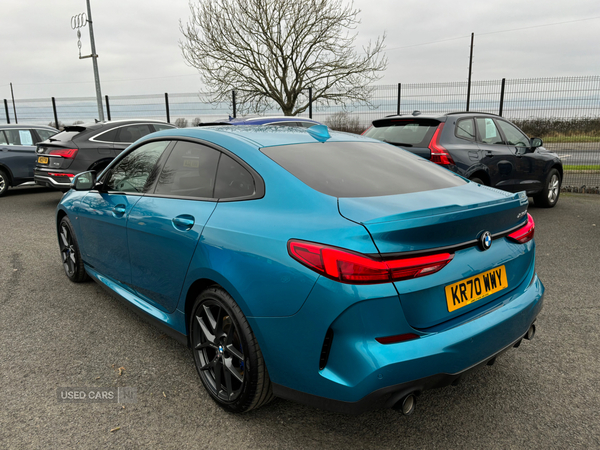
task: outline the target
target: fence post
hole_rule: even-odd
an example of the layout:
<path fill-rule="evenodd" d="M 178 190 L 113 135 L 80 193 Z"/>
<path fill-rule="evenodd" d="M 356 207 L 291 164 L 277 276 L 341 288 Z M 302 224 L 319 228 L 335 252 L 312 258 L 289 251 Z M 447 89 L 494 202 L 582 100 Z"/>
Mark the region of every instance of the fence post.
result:
<path fill-rule="evenodd" d="M 232 90 L 232 96 L 233 114 L 233 118 L 236 118 L 236 94 L 235 90 Z"/>
<path fill-rule="evenodd" d="M 401 103 L 401 83 L 398 83 L 397 102 L 397 115 L 400 115 Z"/>
<path fill-rule="evenodd" d="M 170 113 L 169 106 L 168 93 L 165 93 L 165 100 L 166 112 L 167 122 L 170 123 Z"/>
<path fill-rule="evenodd" d="M 505 91 L 505 78 L 502 79 L 501 88 L 500 99 L 499 112 L 499 116 L 501 116 L 502 118 L 503 112 L 503 107 Z"/>
<path fill-rule="evenodd" d="M 10 124 L 10 120 L 8 107 L 8 103 L 6 99 L 4 99 L 4 103 L 6 116 L 7 124 Z"/>
<path fill-rule="evenodd" d="M 471 83 L 472 68 L 473 50 L 474 37 L 474 33 L 471 33 L 471 41 L 470 52 L 469 67 L 468 82 L 467 93 L 466 110 L 468 113 L 470 106 Z"/>
<path fill-rule="evenodd" d="M 59 129 L 59 125 L 57 115 L 57 110 L 56 106 L 55 97 L 51 97 L 53 112 L 55 123 L 55 128 L 58 129 Z"/>
<path fill-rule="evenodd" d="M 310 87 L 308 88 L 309 96 L 309 118 L 312 119 L 312 87 Z"/>
<path fill-rule="evenodd" d="M 109 96 L 107 95 L 105 95 L 106 107 L 108 120 L 110 121 L 111 120 L 111 116 L 109 100 Z"/>

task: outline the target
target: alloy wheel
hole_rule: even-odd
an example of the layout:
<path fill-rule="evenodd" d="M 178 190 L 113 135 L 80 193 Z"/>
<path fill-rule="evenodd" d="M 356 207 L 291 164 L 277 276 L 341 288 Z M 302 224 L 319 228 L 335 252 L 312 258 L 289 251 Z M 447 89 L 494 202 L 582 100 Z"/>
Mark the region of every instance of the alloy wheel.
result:
<path fill-rule="evenodd" d="M 242 392 L 245 378 L 245 363 L 243 349 L 238 329 L 230 314 L 220 302 L 213 300 L 205 300 L 196 310 L 193 326 L 197 327 L 197 332 L 192 335 L 196 337 L 196 342 L 192 343 L 194 350 L 197 354 L 199 361 L 199 371 L 206 385 L 219 400 L 226 402 L 231 402 L 236 400 Z"/>
<path fill-rule="evenodd" d="M 559 194 L 560 185 L 559 180 L 559 178 L 557 174 L 553 174 L 548 184 L 548 202 L 552 204 L 556 202 Z"/>
<path fill-rule="evenodd" d="M 65 271 L 69 277 L 73 277 L 75 274 L 77 262 L 77 254 L 74 246 L 73 239 L 71 235 L 70 231 L 67 226 L 63 222 L 60 229 L 60 247 L 62 260 Z"/>

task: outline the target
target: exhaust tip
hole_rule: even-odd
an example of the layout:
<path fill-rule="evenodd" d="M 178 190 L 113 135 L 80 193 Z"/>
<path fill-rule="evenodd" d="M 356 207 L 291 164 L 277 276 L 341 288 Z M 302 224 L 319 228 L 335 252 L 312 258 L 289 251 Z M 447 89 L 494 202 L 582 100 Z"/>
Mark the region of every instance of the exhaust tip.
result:
<path fill-rule="evenodd" d="M 404 415 L 410 415 L 414 412 L 416 404 L 416 396 L 411 393 L 406 396 L 395 404 L 392 408 L 400 412 Z"/>
<path fill-rule="evenodd" d="M 532 324 L 527 332 L 525 336 L 525 339 L 530 340 L 532 340 L 535 334 L 536 330 L 535 324 Z"/>

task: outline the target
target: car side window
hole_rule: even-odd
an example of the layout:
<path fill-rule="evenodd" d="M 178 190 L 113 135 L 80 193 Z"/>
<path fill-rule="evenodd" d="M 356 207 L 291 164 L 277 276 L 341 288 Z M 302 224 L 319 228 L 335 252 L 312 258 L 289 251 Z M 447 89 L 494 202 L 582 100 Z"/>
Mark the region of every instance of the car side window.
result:
<path fill-rule="evenodd" d="M 119 133 L 117 138 L 117 142 L 126 143 L 131 143 L 148 134 L 154 132 L 154 131 L 149 124 L 138 124 L 126 126 L 119 128 Z"/>
<path fill-rule="evenodd" d="M 57 133 L 51 130 L 40 129 L 36 129 L 36 131 L 42 141 L 44 141 L 46 140 L 55 134 Z"/>
<path fill-rule="evenodd" d="M 113 168 L 111 168 L 104 184 L 106 189 L 110 191 L 129 192 L 141 193 L 146 191 L 148 186 L 152 185 L 158 174 L 158 168 L 156 163 L 171 141 L 158 141 L 145 144 L 139 147 L 127 155 Z"/>
<path fill-rule="evenodd" d="M 254 179 L 250 172 L 239 163 L 227 155 L 222 154 L 219 164 L 217 174 L 214 197 L 221 199 L 226 199 L 252 196 L 256 191 Z"/>
<path fill-rule="evenodd" d="M 519 147 L 530 147 L 530 141 L 528 137 L 517 128 L 511 124 L 507 122 L 500 120 L 496 120 L 505 137 L 508 145 L 513 145 Z"/>
<path fill-rule="evenodd" d="M 0 130 L 0 144 L 7 145 L 8 143 L 6 136 L 4 133 L 4 131 Z"/>
<path fill-rule="evenodd" d="M 115 142 L 117 139 L 117 135 L 119 130 L 120 129 L 117 128 L 110 130 L 94 137 L 95 142 L 96 141 L 107 142 Z"/>
<path fill-rule="evenodd" d="M 474 120 L 471 118 L 464 119 L 458 120 L 456 125 L 455 132 L 456 137 L 474 141 L 476 137 L 475 134 Z"/>
<path fill-rule="evenodd" d="M 504 144 L 501 136 L 495 124 L 493 119 L 489 118 L 477 118 L 476 121 L 479 135 L 479 139 L 482 143 L 489 144 Z"/>
<path fill-rule="evenodd" d="M 156 131 L 159 131 L 167 129 L 173 129 L 173 126 L 161 124 L 153 124 L 154 127 Z"/>
<path fill-rule="evenodd" d="M 175 146 L 168 158 L 161 173 L 154 193 L 161 195 L 168 195 L 190 197 L 208 199 L 213 197 L 217 167 L 219 160 L 220 152 L 203 145 L 184 141 L 180 141 Z"/>
<path fill-rule="evenodd" d="M 33 146 L 33 138 L 32 134 L 30 130 L 16 129 L 11 129 L 9 130 L 5 130 L 8 145 L 14 145 Z"/>

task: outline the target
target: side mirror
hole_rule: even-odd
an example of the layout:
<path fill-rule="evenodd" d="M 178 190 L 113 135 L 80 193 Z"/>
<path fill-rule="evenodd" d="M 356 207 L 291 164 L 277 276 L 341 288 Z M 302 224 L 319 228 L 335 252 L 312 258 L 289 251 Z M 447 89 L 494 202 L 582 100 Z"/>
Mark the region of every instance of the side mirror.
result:
<path fill-rule="evenodd" d="M 91 190 L 94 186 L 96 182 L 96 175 L 94 171 L 84 172 L 79 174 L 75 176 L 71 185 L 72 188 L 77 191 L 84 191 Z"/>
<path fill-rule="evenodd" d="M 532 138 L 531 141 L 531 145 L 532 149 L 535 149 L 539 147 L 543 146 L 543 142 L 541 138 Z"/>

